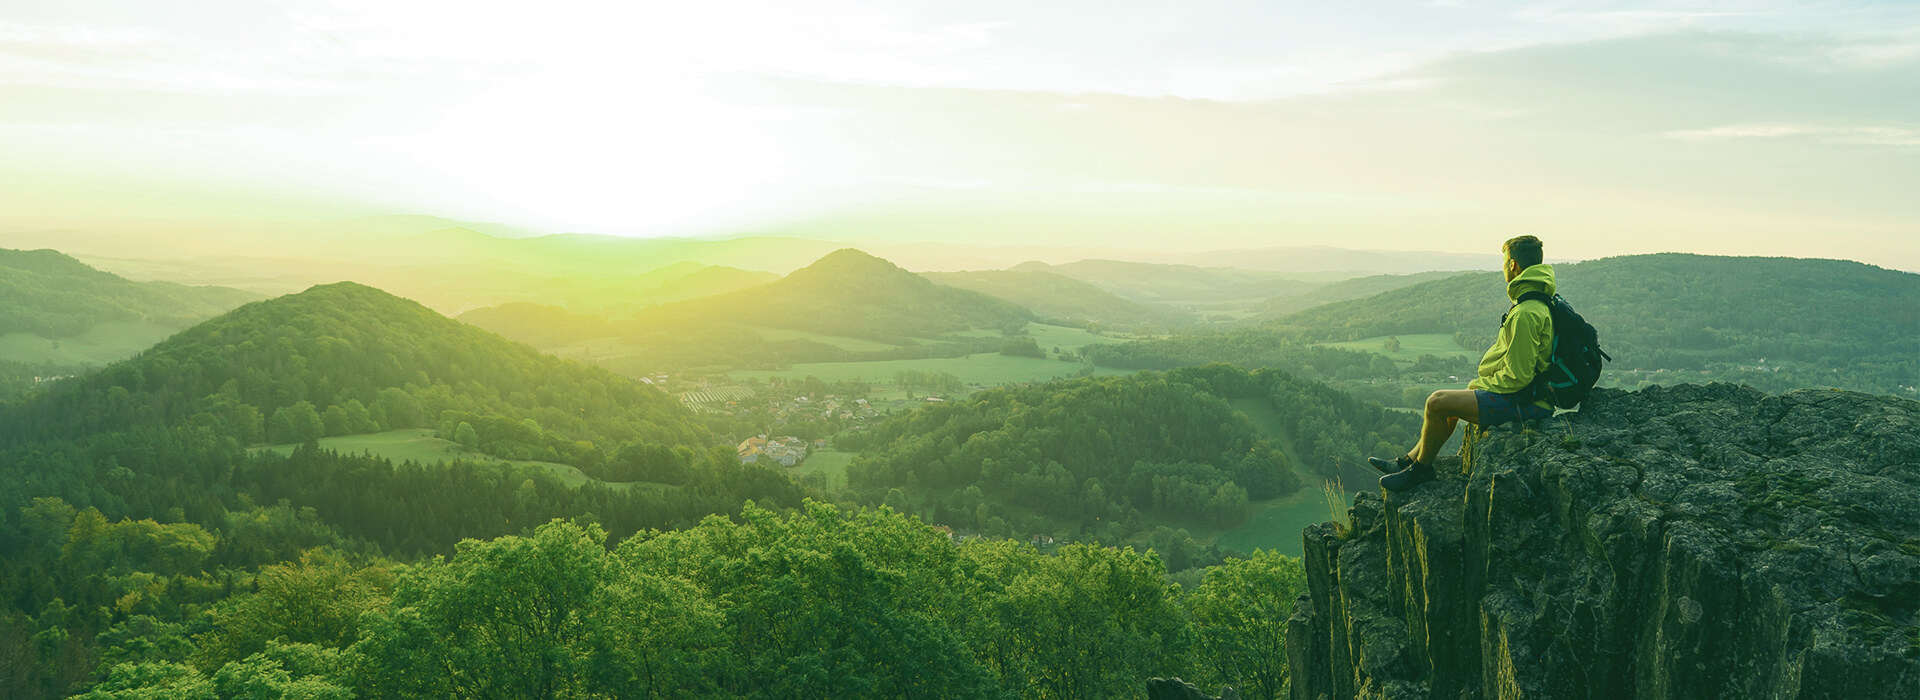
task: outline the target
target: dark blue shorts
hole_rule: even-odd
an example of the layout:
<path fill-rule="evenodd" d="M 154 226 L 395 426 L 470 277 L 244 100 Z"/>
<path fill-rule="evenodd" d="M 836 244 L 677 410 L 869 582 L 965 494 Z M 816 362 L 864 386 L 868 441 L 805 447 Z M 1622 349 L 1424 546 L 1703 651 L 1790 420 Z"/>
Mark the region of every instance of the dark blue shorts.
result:
<path fill-rule="evenodd" d="M 1518 420 L 1531 420 L 1551 417 L 1554 411 L 1520 399 L 1514 395 L 1496 393 L 1484 390 L 1475 390 L 1478 406 L 1480 428 L 1486 428 L 1504 424 Z"/>

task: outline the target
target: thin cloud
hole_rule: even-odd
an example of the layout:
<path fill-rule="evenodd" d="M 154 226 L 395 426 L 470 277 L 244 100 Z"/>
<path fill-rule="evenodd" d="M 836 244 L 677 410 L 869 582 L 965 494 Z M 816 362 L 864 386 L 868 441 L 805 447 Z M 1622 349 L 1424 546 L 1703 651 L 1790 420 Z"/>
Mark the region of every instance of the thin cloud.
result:
<path fill-rule="evenodd" d="M 1675 140 L 1694 143 L 1715 143 L 1751 139 L 1774 139 L 1802 137 L 1835 144 L 1901 146 L 1920 146 L 1920 131 L 1906 128 L 1877 126 L 1859 127 L 1837 127 L 1800 124 L 1735 124 L 1702 129 L 1669 131 L 1662 135 Z"/>

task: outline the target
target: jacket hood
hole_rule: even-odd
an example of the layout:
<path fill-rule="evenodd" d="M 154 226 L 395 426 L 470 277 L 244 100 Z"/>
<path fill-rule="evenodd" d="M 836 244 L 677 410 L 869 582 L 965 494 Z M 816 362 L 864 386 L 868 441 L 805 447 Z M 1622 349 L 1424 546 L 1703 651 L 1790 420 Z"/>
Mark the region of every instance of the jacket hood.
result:
<path fill-rule="evenodd" d="M 1551 266 L 1543 263 L 1530 266 L 1525 269 L 1507 285 L 1507 293 L 1510 299 L 1517 303 L 1521 295 L 1529 291 L 1540 291 L 1550 296 L 1555 294 L 1557 289 L 1553 270 Z"/>

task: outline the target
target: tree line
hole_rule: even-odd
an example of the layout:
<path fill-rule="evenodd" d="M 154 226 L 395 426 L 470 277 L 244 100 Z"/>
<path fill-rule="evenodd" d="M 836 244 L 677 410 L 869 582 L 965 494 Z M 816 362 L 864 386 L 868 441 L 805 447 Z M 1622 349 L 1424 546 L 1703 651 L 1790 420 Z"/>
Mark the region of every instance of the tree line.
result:
<path fill-rule="evenodd" d="M 78 586 L 76 601 L 0 618 L 0 655 L 21 671 L 2 678 L 10 697 L 164 698 L 715 697 L 825 697 L 1086 698 L 1141 697 L 1147 677 L 1177 675 L 1211 686 L 1232 684 L 1248 697 L 1279 698 L 1287 688 L 1283 622 L 1305 585 L 1299 561 L 1264 552 L 1210 569 L 1192 590 L 1168 582 L 1158 558 L 1132 549 L 1072 545 L 1051 556 L 1009 540 L 954 543 L 928 525 L 887 510 L 848 510 L 812 501 L 786 513 L 748 505 L 736 519 L 713 517 L 679 532 L 648 531 L 616 540 L 591 521 L 557 520 L 517 535 L 462 542 L 451 557 L 402 562 L 331 546 L 308 547 L 251 571 L 214 564 L 227 533 L 189 524 L 105 520 L 96 512 L 45 498 L 29 507 L 4 541 L 19 559 L 56 570 L 52 585 Z M 82 641 L 61 626 L 75 617 L 98 617 L 97 633 Z M 95 656 L 75 659 L 60 650 L 88 646 Z"/>

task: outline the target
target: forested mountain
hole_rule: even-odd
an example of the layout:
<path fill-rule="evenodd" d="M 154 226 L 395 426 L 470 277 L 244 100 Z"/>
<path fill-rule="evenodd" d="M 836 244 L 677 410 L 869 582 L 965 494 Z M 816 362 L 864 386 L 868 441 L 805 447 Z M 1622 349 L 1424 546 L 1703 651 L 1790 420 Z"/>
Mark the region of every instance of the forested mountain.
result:
<path fill-rule="evenodd" d="M 0 249 L 0 334 L 23 332 L 54 339 L 76 336 L 98 323 L 143 321 L 177 329 L 211 317 L 259 297 L 251 293 L 223 287 L 196 287 L 164 282 L 135 282 L 91 267 L 54 250 L 23 251 Z"/>
<path fill-rule="evenodd" d="M 1257 300 L 1287 294 L 1302 293 L 1325 283 L 1300 279 L 1311 275 L 1287 275 L 1280 273 L 1228 268 L 1206 268 L 1190 265 L 1129 262 L 1109 260 L 1083 260 L 1074 263 L 1051 265 L 1039 262 L 1022 263 L 1011 270 L 1049 272 L 1088 283 L 1129 300 L 1144 303 L 1188 303 Z"/>
<path fill-rule="evenodd" d="M 1180 325 L 1194 321 L 1190 314 L 1152 308 L 1119 297 L 1096 286 L 1055 273 L 1033 270 L 988 270 L 955 272 L 930 272 L 922 274 L 937 284 L 975 291 L 1029 309 L 1042 318 L 1074 323 L 1091 322 L 1109 326 Z"/>
<path fill-rule="evenodd" d="M 296 442 L 321 436 L 414 427 L 441 427 L 450 418 L 474 424 L 482 450 L 511 459 L 551 458 L 587 468 L 605 461 L 611 450 L 632 441 L 704 449 L 715 439 L 669 396 L 622 377 L 553 358 L 375 289 L 352 283 L 339 283 L 245 306 L 179 334 L 136 357 L 85 377 L 57 383 L 43 394 L 1 410 L 0 440 L 17 443 L 201 422 L 242 442 Z"/>
<path fill-rule="evenodd" d="M 1459 271 L 1435 271 L 1400 275 L 1377 275 L 1338 281 L 1311 290 L 1276 297 L 1253 309 L 1258 317 L 1266 319 L 1278 318 L 1296 312 L 1336 302 L 1373 296 L 1380 293 L 1431 281 L 1444 279 L 1466 273 Z"/>
<path fill-rule="evenodd" d="M 1910 382 L 1920 361 L 1920 275 L 1838 260 L 1659 254 L 1610 258 L 1554 266 L 1560 292 L 1600 331 L 1603 344 L 1621 368 L 1697 369 L 1710 362 L 1802 362 L 1896 383 L 1902 375 Z M 1297 313 L 1275 321 L 1271 327 L 1293 337 L 1320 340 L 1346 340 L 1394 334 L 1459 333 L 1464 347 L 1484 347 L 1492 341 L 1500 316 L 1510 304 L 1498 272 L 1461 275 Z"/>
<path fill-rule="evenodd" d="M 841 249 L 773 283 L 741 291 L 653 308 L 636 319 L 646 325 L 675 326 L 719 323 L 792 329 L 888 342 L 978 328 L 996 328 L 1033 319 L 1030 311 L 976 292 L 939 286 L 927 279 L 855 249 Z"/>
<path fill-rule="evenodd" d="M 1272 498 L 1300 488 L 1303 472 L 1332 478 L 1369 452 L 1412 441 L 1418 421 L 1279 371 L 1251 372 L 1219 364 L 1167 372 L 1079 379 L 981 392 L 968 400 L 905 414 L 875 427 L 849 471 L 849 484 L 875 502 L 896 501 L 932 515 L 934 521 L 999 535 L 1039 533 L 1106 542 L 1140 541 L 1158 525 L 1230 528 L 1246 519 L 1248 501 Z M 1270 404 L 1282 418 L 1295 454 L 1289 457 L 1227 403 L 1229 399 L 1256 399 Z"/>

